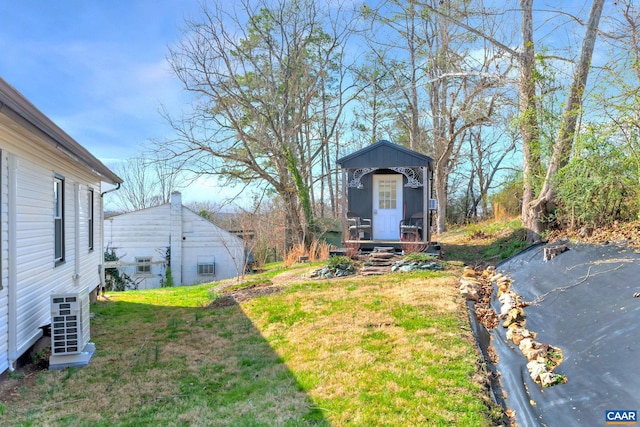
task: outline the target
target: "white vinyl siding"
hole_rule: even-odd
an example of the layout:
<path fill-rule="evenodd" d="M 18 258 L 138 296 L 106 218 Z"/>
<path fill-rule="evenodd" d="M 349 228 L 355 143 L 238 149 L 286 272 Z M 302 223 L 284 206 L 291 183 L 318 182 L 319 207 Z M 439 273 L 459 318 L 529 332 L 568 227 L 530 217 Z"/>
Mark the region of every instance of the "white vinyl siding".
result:
<path fill-rule="evenodd" d="M 172 247 L 171 260 L 174 265 L 181 259 L 181 268 L 172 268 L 172 274 L 175 285 L 190 285 L 203 282 L 234 277 L 241 273 L 244 253 L 244 247 L 241 239 L 222 229 L 183 206 L 176 210 L 182 221 L 177 233 L 172 227 L 171 216 L 172 212 L 170 204 L 160 206 L 114 216 L 104 220 L 104 236 L 106 246 L 114 249 L 121 262 L 132 264 L 136 262 L 136 257 L 140 258 L 148 256 L 152 258 L 151 276 L 139 276 L 138 289 L 159 288 L 165 276 L 163 261 L 168 247 Z M 130 275 L 135 274 L 135 267 L 123 267 L 119 270 Z"/>
<path fill-rule="evenodd" d="M 100 188 L 100 179 L 75 166 L 64 156 L 51 156 L 50 165 L 35 156 L 38 152 L 22 152 L 20 157 L 4 146 L 0 131 L 0 146 L 3 154 L 1 182 L 0 210 L 1 230 L 2 281 L 4 288 L 0 290 L 0 373 L 8 368 L 13 350 L 9 347 L 8 338 L 11 329 L 16 329 L 15 352 L 20 357 L 42 333 L 41 327 L 50 323 L 50 307 L 49 294 L 54 293 L 77 292 L 87 288 L 94 289 L 99 283 L 98 266 L 100 262 L 100 251 L 86 252 L 86 243 L 77 264 L 75 261 L 75 227 L 71 225 L 76 221 L 74 191 L 67 191 L 64 195 L 63 213 L 67 227 L 62 242 L 65 249 L 65 263 L 55 266 L 56 251 L 55 244 L 55 221 L 54 168 L 64 175 L 65 187 L 70 188 L 79 184 Z M 9 209 L 16 218 L 14 227 L 15 243 L 9 252 L 8 221 Z M 10 304 L 8 288 L 15 279 L 15 303 Z M 14 178 L 8 180 L 8 156 L 13 158 Z M 16 269 L 10 274 L 8 265 L 9 253 L 15 258 Z M 101 248 L 100 233 L 95 233 L 94 245 Z M 11 304 L 15 304 L 15 318 L 9 319 Z M 14 194 L 15 204 L 9 207 L 9 191 Z M 101 222 L 100 209 L 95 209 L 96 220 Z M 81 207 L 87 203 L 82 199 Z M 86 237 L 86 232 L 82 229 L 82 235 Z M 20 147 L 11 149 L 18 151 Z"/>
<path fill-rule="evenodd" d="M 67 135 L 38 114 L 31 114 L 32 107 L 25 102 L 25 110 L 14 110 L 12 104 L 4 104 L 0 112 L 0 373 L 4 372 L 42 336 L 42 327 L 51 323 L 50 295 L 54 293 L 75 293 L 93 290 L 100 283 L 99 266 L 102 254 L 100 250 L 88 251 L 87 190 L 91 188 L 100 191 L 104 176 L 75 156 L 75 148 L 64 151 L 57 138 L 68 140 Z M 102 198 L 94 197 L 94 227 L 102 225 Z M 102 235 L 99 228 L 93 234 L 94 249 L 102 248 Z M 57 173 L 64 181 L 63 185 L 54 185 Z M 14 107 L 21 107 L 23 100 L 18 100 Z M 56 260 L 65 260 L 57 265 Z"/>
<path fill-rule="evenodd" d="M 8 281 L 8 183 L 8 174 L 6 150 L 0 150 L 0 252 L 0 291 L 0 372 L 6 371 L 9 366 L 7 355 L 9 350 L 8 345 L 8 318 L 9 302 L 7 285 Z"/>
<path fill-rule="evenodd" d="M 182 212 L 183 222 L 183 235 L 184 239 L 182 243 L 183 275 L 183 284 L 190 284 L 216 280 L 221 280 L 237 276 L 242 273 L 244 254 L 244 247 L 242 239 L 224 230 L 183 206 Z M 196 264 L 202 259 L 209 260 L 213 267 L 215 276 L 198 274 L 198 268 Z"/>

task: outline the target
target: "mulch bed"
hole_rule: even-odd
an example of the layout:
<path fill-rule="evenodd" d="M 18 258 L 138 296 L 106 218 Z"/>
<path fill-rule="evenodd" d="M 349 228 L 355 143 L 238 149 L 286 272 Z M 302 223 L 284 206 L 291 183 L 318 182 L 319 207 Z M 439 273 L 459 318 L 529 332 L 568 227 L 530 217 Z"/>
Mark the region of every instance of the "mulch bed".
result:
<path fill-rule="evenodd" d="M 248 286 L 240 289 L 223 291 L 221 296 L 215 299 L 209 306 L 211 308 L 222 308 L 236 305 L 241 302 L 249 300 L 258 297 L 273 294 L 281 291 L 285 288 L 281 286 L 274 285 L 270 280 L 262 283 L 254 284 Z"/>

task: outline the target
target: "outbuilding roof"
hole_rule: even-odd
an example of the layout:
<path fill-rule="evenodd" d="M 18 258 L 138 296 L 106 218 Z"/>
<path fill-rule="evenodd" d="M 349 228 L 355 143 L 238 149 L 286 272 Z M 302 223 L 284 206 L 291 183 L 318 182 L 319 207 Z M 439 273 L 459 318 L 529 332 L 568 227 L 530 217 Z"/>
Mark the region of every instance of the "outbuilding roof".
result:
<path fill-rule="evenodd" d="M 416 167 L 427 166 L 432 167 L 433 159 L 426 155 L 422 154 L 386 140 L 381 140 L 362 149 L 338 159 L 337 162 L 342 168 L 347 169 L 367 167 L 375 167 L 379 168 L 392 167 Z"/>
<path fill-rule="evenodd" d="M 18 91 L 0 77 L 0 113 L 10 118 L 38 136 L 45 142 L 53 146 L 73 160 L 81 164 L 101 176 L 104 181 L 114 184 L 122 183 L 124 181 L 114 173 L 100 161 L 47 117 L 39 110 Z"/>

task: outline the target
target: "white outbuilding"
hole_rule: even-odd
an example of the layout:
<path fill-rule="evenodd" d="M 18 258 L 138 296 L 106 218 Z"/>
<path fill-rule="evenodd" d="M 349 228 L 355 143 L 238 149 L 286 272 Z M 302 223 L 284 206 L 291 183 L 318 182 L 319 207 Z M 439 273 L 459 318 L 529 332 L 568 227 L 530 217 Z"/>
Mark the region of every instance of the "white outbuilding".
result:
<path fill-rule="evenodd" d="M 246 267 L 245 248 L 243 240 L 182 205 L 180 192 L 172 192 L 169 203 L 154 207 L 109 217 L 104 220 L 104 229 L 107 251 L 115 254 L 117 261 L 105 263 L 105 267 L 116 267 L 122 276 L 126 275 L 130 284 L 140 289 L 159 288 L 168 283 L 167 267 L 170 267 L 171 280 L 175 286 L 196 284 L 226 279 L 241 275 Z"/>

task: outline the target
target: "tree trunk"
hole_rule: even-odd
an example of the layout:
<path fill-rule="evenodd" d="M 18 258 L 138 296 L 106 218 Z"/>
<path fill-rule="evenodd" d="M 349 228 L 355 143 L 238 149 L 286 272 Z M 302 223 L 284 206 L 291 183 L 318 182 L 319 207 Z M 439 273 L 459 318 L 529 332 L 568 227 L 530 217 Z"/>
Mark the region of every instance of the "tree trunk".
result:
<path fill-rule="evenodd" d="M 534 75 L 535 71 L 535 52 L 533 38 L 532 0 L 521 0 L 522 18 L 522 35 L 523 43 L 520 61 L 519 95 L 520 111 L 520 131 L 522 140 L 523 160 L 523 175 L 524 187 L 522 205 L 522 220 L 528 230 L 527 241 L 534 241 L 539 234 L 537 221 L 533 219 L 532 214 L 529 208 L 534 196 L 533 178 L 540 169 L 540 159 L 539 154 L 540 138 L 538 124 L 536 104 L 536 95 Z"/>
<path fill-rule="evenodd" d="M 581 112 L 582 98 L 586 84 L 598 29 L 599 21 L 603 8 L 605 0 L 594 0 L 591 9 L 580 55 L 561 119 L 560 126 L 554 145 L 553 151 L 542 188 L 538 197 L 527 205 L 529 211 L 527 220 L 525 224 L 529 230 L 528 235 L 528 242 L 540 241 L 540 234 L 546 230 L 548 223 L 544 219 L 555 209 L 555 191 L 553 180 L 558 171 L 568 163 L 572 148 L 576 129 L 577 119 Z"/>
<path fill-rule="evenodd" d="M 290 250 L 294 246 L 300 243 L 303 243 L 305 234 L 303 225 L 300 219 L 300 210 L 298 204 L 298 198 L 294 189 L 290 189 L 281 194 L 285 204 L 286 225 L 285 230 L 285 252 Z"/>

